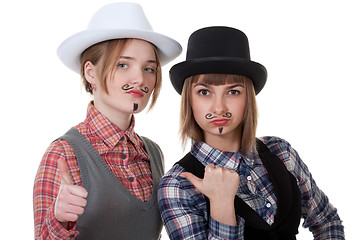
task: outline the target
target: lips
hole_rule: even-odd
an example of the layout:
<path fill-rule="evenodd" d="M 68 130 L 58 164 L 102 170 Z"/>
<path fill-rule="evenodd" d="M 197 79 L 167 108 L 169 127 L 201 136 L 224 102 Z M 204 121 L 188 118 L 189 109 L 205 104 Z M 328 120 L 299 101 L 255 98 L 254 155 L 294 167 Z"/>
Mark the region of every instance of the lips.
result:
<path fill-rule="evenodd" d="M 217 119 L 212 121 L 211 122 L 211 123 L 217 126 L 222 126 L 228 123 L 229 119 Z"/>
<path fill-rule="evenodd" d="M 144 96 L 143 92 L 139 90 L 133 89 L 126 92 L 127 93 L 136 98 L 140 98 Z"/>

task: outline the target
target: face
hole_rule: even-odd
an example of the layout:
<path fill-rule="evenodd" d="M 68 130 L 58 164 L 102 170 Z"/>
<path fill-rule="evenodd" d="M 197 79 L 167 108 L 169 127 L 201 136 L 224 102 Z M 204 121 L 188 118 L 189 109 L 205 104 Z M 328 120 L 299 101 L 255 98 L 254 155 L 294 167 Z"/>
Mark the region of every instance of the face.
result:
<path fill-rule="evenodd" d="M 202 75 L 198 82 L 191 85 L 191 103 L 194 119 L 204 132 L 204 138 L 206 143 L 211 137 L 233 137 L 236 139 L 240 139 L 241 132 L 240 132 L 239 128 L 243 119 L 246 103 L 246 92 L 243 83 L 235 83 L 220 85 L 218 86 L 206 84 L 202 81 L 203 77 Z"/>
<path fill-rule="evenodd" d="M 157 65 L 156 58 L 152 44 L 142 40 L 134 39 L 129 42 L 129 43 L 117 61 L 115 71 L 107 76 L 106 81 L 108 90 L 108 94 L 101 87 L 100 80 L 97 76 L 96 71 L 100 64 L 93 66 L 89 61 L 85 65 L 86 69 L 88 64 L 91 67 L 92 75 L 87 79 L 90 83 L 95 85 L 96 88 L 93 92 L 95 107 L 101 112 L 107 116 L 117 114 L 123 114 L 127 116 L 133 113 L 141 112 L 146 106 L 156 83 L 156 73 Z M 88 77 L 90 73 L 89 69 L 86 73 Z M 90 82 L 89 79 L 94 82 Z"/>

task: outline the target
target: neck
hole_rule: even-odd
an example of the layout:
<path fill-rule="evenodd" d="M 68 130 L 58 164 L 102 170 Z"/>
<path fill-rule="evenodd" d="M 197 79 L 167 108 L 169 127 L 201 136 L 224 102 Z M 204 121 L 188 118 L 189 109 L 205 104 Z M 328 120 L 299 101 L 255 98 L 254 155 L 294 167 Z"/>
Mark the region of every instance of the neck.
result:
<path fill-rule="evenodd" d="M 111 122 L 121 129 L 123 131 L 124 131 L 129 128 L 129 127 L 131 123 L 132 114 L 131 114 L 120 112 L 115 109 L 110 109 L 102 106 L 95 101 L 94 100 L 94 105 L 97 110 L 107 118 Z"/>
<path fill-rule="evenodd" d="M 204 137 L 205 141 L 205 143 L 209 145 L 222 151 L 231 152 L 236 152 L 240 150 L 241 144 L 241 139 L 239 135 L 240 134 L 226 134 L 222 135 L 208 135 Z"/>

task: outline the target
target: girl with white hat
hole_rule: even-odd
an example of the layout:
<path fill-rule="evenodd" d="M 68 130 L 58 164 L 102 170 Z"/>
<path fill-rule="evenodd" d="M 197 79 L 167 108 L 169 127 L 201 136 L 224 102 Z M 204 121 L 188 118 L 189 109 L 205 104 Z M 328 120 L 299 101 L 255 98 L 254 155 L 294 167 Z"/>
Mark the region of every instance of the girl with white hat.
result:
<path fill-rule="evenodd" d="M 175 89 L 181 96 L 181 109 L 180 130 L 182 141 L 192 140 L 191 151 L 172 167 L 159 183 L 158 197 L 160 212 L 170 239 L 201 239 L 294 240 L 296 236 L 301 218 L 305 219 L 303 227 L 309 227 L 316 239 L 344 239 L 344 229 L 336 209 L 332 206 L 324 193 L 319 189 L 307 167 L 289 143 L 279 137 L 255 137 L 257 122 L 256 94 L 260 92 L 266 83 L 267 71 L 261 64 L 251 61 L 248 40 L 245 34 L 237 29 L 226 27 L 208 27 L 196 31 L 189 37 L 186 61 L 174 65 L 170 70 L 170 79 Z"/>
<path fill-rule="evenodd" d="M 177 41 L 153 31 L 141 7 L 133 3 L 114 3 L 103 7 L 94 14 L 86 30 L 73 35 L 65 40 L 58 48 L 58 56 L 67 67 L 81 75 L 86 90 L 93 95 L 94 100 L 89 103 L 85 120 L 69 130 L 66 134 L 55 141 L 50 145 L 43 157 L 36 176 L 34 188 L 35 239 L 100 239 L 159 239 L 162 224 L 157 205 L 157 185 L 163 173 L 163 155 L 157 144 L 145 137 L 141 137 L 134 132 L 134 114 L 143 111 L 151 97 L 150 109 L 155 105 L 161 85 L 161 66 L 176 58 L 181 52 L 181 46 Z"/>

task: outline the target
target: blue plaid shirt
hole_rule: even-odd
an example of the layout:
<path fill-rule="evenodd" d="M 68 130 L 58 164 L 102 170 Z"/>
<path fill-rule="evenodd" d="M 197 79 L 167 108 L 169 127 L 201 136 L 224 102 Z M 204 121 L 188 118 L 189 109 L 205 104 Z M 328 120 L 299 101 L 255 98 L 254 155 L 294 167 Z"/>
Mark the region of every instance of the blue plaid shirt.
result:
<path fill-rule="evenodd" d="M 237 226 L 231 226 L 220 223 L 211 218 L 207 220 L 207 210 L 204 196 L 186 179 L 178 175 L 186 170 L 176 163 L 162 179 L 159 186 L 158 195 L 159 207 L 163 221 L 170 239 L 243 239 L 244 231 L 244 220 L 237 215 Z M 301 193 L 302 216 L 304 220 L 303 227 L 308 227 L 313 234 L 315 239 L 345 239 L 342 223 L 335 208 L 330 204 L 325 194 L 318 188 L 307 167 L 293 148 L 285 140 L 274 137 L 264 137 L 260 139 L 267 145 L 271 152 L 280 158 L 288 169 L 295 177 Z M 269 225 L 273 224 L 277 208 L 277 201 L 272 184 L 257 152 L 245 156 L 240 152 L 224 152 L 214 148 L 202 142 L 195 142 L 191 149 L 191 154 L 205 166 L 211 163 L 239 172 L 240 180 L 237 195 L 242 199 L 266 221 Z"/>

